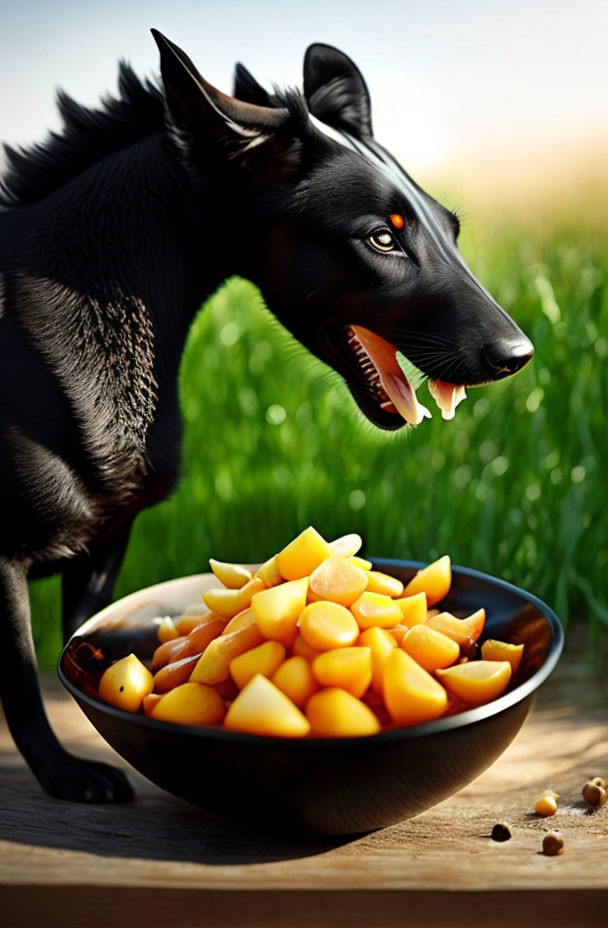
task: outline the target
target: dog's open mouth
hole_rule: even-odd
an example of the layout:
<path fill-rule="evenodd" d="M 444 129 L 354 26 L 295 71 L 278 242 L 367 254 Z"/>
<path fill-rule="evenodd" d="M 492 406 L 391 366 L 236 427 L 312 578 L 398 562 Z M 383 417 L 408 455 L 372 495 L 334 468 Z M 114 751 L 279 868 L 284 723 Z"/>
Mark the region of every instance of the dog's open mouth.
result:
<path fill-rule="evenodd" d="M 362 378 L 363 391 L 366 395 L 365 411 L 368 412 L 370 402 L 380 411 L 399 418 L 411 425 L 417 425 L 426 417 L 431 417 L 430 411 L 418 401 L 415 390 L 400 366 L 397 357 L 397 349 L 383 338 L 360 326 L 352 325 L 346 329 L 346 345 L 352 354 Z M 432 379 L 429 382 L 429 390 L 441 412 L 444 419 L 452 419 L 457 405 L 466 397 L 465 386 Z M 397 419 L 393 427 L 400 427 Z"/>

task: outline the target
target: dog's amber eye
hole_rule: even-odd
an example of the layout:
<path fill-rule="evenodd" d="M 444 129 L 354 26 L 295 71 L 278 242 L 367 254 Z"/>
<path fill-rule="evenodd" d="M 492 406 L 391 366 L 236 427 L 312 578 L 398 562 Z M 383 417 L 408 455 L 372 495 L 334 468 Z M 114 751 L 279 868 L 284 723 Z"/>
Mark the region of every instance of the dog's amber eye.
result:
<path fill-rule="evenodd" d="M 400 230 L 404 228 L 405 222 L 404 217 L 400 214 L 390 214 L 389 220 L 395 228 Z"/>
<path fill-rule="evenodd" d="M 395 241 L 391 233 L 385 229 L 381 229 L 372 234 L 368 239 L 371 245 L 378 251 L 385 253 L 393 251 L 395 247 Z"/>

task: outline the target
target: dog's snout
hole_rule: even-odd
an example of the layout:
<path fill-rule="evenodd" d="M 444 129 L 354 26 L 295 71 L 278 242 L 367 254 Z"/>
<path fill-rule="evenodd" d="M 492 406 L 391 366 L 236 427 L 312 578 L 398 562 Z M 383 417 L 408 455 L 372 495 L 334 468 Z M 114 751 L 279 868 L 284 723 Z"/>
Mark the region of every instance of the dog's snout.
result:
<path fill-rule="evenodd" d="M 513 338 L 503 338 L 484 346 L 484 355 L 493 372 L 494 376 L 507 376 L 515 373 L 525 366 L 534 354 L 534 347 L 529 339 L 523 333 Z"/>

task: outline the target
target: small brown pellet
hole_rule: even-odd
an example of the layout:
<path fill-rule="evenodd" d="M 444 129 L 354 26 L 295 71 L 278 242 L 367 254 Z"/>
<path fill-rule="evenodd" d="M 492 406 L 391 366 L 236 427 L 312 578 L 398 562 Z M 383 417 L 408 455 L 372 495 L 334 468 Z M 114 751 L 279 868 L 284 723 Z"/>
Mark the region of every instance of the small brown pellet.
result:
<path fill-rule="evenodd" d="M 561 836 L 558 832 L 549 832 L 543 837 L 542 850 L 546 856 L 555 856 L 561 853 L 564 846 L 564 842 Z"/>
<path fill-rule="evenodd" d="M 492 827 L 491 838 L 495 841 L 500 842 L 504 842 L 508 840 L 512 837 L 511 831 L 507 823 L 497 823 Z"/>
<path fill-rule="evenodd" d="M 606 801 L 607 796 L 606 791 L 603 787 L 592 781 L 588 781 L 584 786 L 582 790 L 582 795 L 586 803 L 591 807 L 596 808 L 604 804 Z"/>

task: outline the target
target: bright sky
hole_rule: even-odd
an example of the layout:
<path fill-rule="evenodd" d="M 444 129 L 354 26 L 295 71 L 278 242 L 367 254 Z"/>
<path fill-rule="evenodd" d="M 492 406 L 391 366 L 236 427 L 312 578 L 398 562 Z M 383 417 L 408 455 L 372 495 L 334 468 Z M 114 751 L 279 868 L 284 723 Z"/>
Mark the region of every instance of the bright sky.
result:
<path fill-rule="evenodd" d="M 103 1 L 21 0 L 4 6 L 0 39 L 0 139 L 13 143 L 34 141 L 58 125 L 53 100 L 58 85 L 80 100 L 93 104 L 105 90 L 115 90 L 116 60 L 126 57 L 143 76 L 157 70 L 158 55 L 148 28 L 157 27 L 185 49 L 208 80 L 229 91 L 234 61 L 241 59 L 262 83 L 300 84 L 303 53 L 310 42 L 321 41 L 339 46 L 357 61 L 371 88 L 376 135 L 412 171 L 435 167 L 468 150 L 518 148 L 554 137 L 581 136 L 608 124 L 608 3 L 604 0 L 410 0 L 324 0 L 259 0 L 174 0 L 108 0 Z"/>

